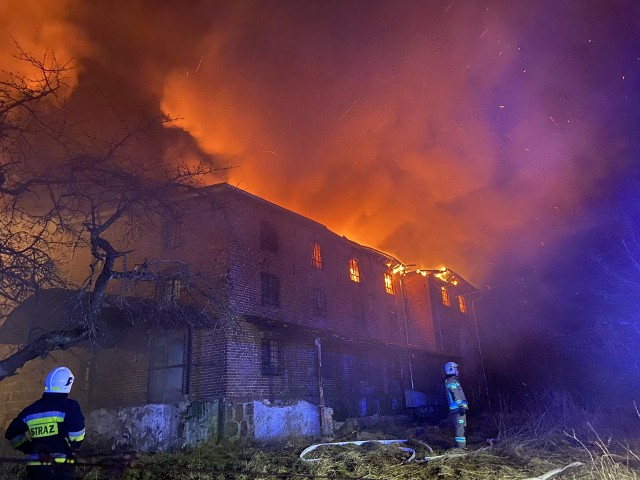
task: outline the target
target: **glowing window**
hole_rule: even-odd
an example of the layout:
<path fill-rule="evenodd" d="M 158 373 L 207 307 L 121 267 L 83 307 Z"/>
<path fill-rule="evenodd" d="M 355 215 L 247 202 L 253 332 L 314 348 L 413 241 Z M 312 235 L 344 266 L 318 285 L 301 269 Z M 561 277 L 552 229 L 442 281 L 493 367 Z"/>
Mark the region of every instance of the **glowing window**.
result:
<path fill-rule="evenodd" d="M 451 306 L 450 300 L 449 293 L 445 287 L 441 287 L 442 303 L 446 306 Z"/>
<path fill-rule="evenodd" d="M 395 291 L 393 281 L 393 276 L 389 273 L 384 273 L 385 292 L 391 295 L 395 295 Z"/>
<path fill-rule="evenodd" d="M 311 243 L 312 249 L 312 255 L 311 262 L 312 266 L 313 266 L 319 269 L 322 269 L 322 263 L 321 248 L 319 244 L 315 242 Z"/>
<path fill-rule="evenodd" d="M 360 282 L 361 280 L 359 268 L 359 263 L 357 259 L 353 258 L 350 261 L 349 265 L 350 271 L 350 279 L 355 282 Z"/>
<path fill-rule="evenodd" d="M 459 302 L 459 309 L 462 314 L 466 313 L 466 304 L 463 296 L 459 296 L 458 299 L 459 299 L 458 304 Z"/>

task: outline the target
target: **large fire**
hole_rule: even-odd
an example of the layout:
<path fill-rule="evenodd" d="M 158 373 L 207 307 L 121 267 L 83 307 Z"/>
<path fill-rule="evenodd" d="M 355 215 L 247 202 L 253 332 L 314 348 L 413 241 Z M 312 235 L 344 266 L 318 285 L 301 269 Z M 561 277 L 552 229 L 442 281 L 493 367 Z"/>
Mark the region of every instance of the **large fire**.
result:
<path fill-rule="evenodd" d="M 583 206 L 596 187 L 622 167 L 599 161 L 602 151 L 614 156 L 623 147 L 623 140 L 600 133 L 603 110 L 613 112 L 623 101 L 629 77 L 612 73 L 609 88 L 617 93 L 612 103 L 598 100 L 597 82 L 618 64 L 603 55 L 616 45 L 607 33 L 611 25 L 587 4 L 546 1 L 515 6 L 510 2 L 382 2 L 368 0 L 344 2 L 203 2 L 190 8 L 151 1 L 89 2 L 32 0 L 0 7 L 1 57 L 5 71 L 16 65 L 7 55 L 14 39 L 26 50 L 55 51 L 58 56 L 73 58 L 79 67 L 73 106 L 117 112 L 116 118 L 136 118 L 143 112 L 162 112 L 179 118 L 172 133 L 180 158 L 209 154 L 231 169 L 226 178 L 230 183 L 303 214 L 356 241 L 384 250 L 405 261 L 430 266 L 445 263 L 473 279 L 492 271 L 504 256 L 523 261 L 541 256 L 559 237 L 585 227 Z M 96 122 L 107 122 L 108 115 L 95 115 Z"/>

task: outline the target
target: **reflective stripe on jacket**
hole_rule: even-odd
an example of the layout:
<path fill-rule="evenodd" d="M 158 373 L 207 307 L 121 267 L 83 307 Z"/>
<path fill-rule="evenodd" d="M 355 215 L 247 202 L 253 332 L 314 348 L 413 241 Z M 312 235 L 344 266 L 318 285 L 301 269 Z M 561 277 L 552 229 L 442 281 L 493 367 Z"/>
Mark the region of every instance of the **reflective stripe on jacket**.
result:
<path fill-rule="evenodd" d="M 71 464 L 75 463 L 75 459 L 71 457 L 66 454 L 57 454 L 55 453 L 44 456 L 36 454 L 29 454 L 28 459 L 27 466 L 47 466 L 55 464 Z"/>
<path fill-rule="evenodd" d="M 67 394 L 55 393 L 44 393 L 41 398 L 25 408 L 10 424 L 6 431 L 5 436 L 14 448 L 28 454 L 37 454 L 33 461 L 40 461 L 41 457 L 37 455 L 60 457 L 64 463 L 72 452 L 79 448 L 85 436 L 85 423 L 79 404 L 74 400 L 67 398 Z"/>
<path fill-rule="evenodd" d="M 452 411 L 456 411 L 460 409 L 468 410 L 468 403 L 465 396 L 461 385 L 458 379 L 455 375 L 448 375 L 445 380 L 445 386 L 449 403 L 449 409 Z"/>

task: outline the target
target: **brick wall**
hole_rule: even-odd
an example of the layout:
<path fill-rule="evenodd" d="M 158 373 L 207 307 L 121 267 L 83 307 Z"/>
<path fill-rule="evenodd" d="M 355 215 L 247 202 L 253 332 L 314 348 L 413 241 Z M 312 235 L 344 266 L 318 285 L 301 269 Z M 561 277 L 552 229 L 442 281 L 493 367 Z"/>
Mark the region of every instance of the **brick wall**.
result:
<path fill-rule="evenodd" d="M 148 329 L 143 326 L 133 327 L 126 327 L 114 340 L 114 345 L 95 349 L 93 356 L 91 370 L 91 386 L 90 405 L 92 409 L 103 408 L 110 408 L 140 405 L 146 403 L 148 397 L 147 393 L 149 374 L 149 336 Z"/>
<path fill-rule="evenodd" d="M 359 417 L 368 415 L 397 413 L 404 408 L 404 388 L 408 381 L 408 360 L 404 351 L 398 349 L 380 346 L 366 346 L 334 342 L 323 344 L 323 381 L 325 396 L 325 404 L 334 409 L 334 418 L 341 420 L 351 417 Z"/>
<path fill-rule="evenodd" d="M 459 289 L 452 285 L 444 284 L 436 279 L 430 278 L 428 283 L 429 295 L 431 302 L 431 310 L 434 320 L 434 328 L 437 333 L 438 347 L 439 351 L 453 355 L 462 356 L 464 344 L 462 340 L 465 334 L 473 324 L 473 315 L 468 311 L 464 314 L 459 310 L 458 295 L 463 293 Z M 450 301 L 450 306 L 444 305 L 442 299 L 442 287 L 446 288 L 448 292 Z"/>
<path fill-rule="evenodd" d="M 119 247 L 133 249 L 124 260 L 129 268 L 147 259 L 188 264 L 222 308 L 209 308 L 209 312 L 230 325 L 228 331 L 195 330 L 192 337 L 191 384 L 185 389 L 192 398 L 280 399 L 291 398 L 317 399 L 315 354 L 312 335 L 293 337 L 287 333 L 281 335 L 286 366 L 282 375 L 265 376 L 261 369 L 263 331 L 255 325 L 238 320 L 241 316 L 272 320 L 281 325 L 295 325 L 359 340 L 406 346 L 408 328 L 411 345 L 429 349 L 435 349 L 434 323 L 426 303 L 405 306 L 403 289 L 398 277 L 391 275 L 395 294 L 385 292 L 384 274 L 389 273 L 388 256 L 363 247 L 335 234 L 322 225 L 235 188 L 224 185 L 210 189 L 210 198 L 193 198 L 184 202 L 180 219 L 182 236 L 178 246 L 162 250 L 159 218 L 156 226 Z M 147 345 L 126 352 L 118 359 L 134 372 L 125 389 L 131 393 L 115 396 L 127 402 L 141 402 L 148 380 L 147 367 L 141 357 Z M 279 278 L 279 305 L 263 306 L 261 296 L 261 273 L 273 274 Z M 112 293 L 154 296 L 155 286 L 145 282 L 113 283 Z M 266 224 L 276 232 L 276 252 L 261 245 L 261 230 Z M 349 260 L 358 259 L 361 282 L 353 282 L 349 276 Z M 312 266 L 312 243 L 321 245 L 322 269 Z M 314 293 L 321 292 L 327 309 L 321 314 L 314 310 Z M 373 363 L 380 373 L 399 368 L 400 360 L 393 360 L 393 366 Z M 105 382 L 115 382 L 116 388 L 125 388 L 125 381 L 116 379 L 107 370 Z M 110 355 L 105 352 L 95 367 L 108 369 Z"/>
<path fill-rule="evenodd" d="M 429 287 L 429 279 L 419 274 L 411 273 L 404 277 L 403 284 L 407 300 L 407 304 L 406 311 L 410 345 L 424 348 L 431 351 L 435 351 L 439 350 L 438 332 L 434 322 L 432 306 L 432 293 Z"/>
<path fill-rule="evenodd" d="M 317 378 L 314 341 L 313 337 L 296 334 L 289 331 L 281 331 L 264 330 L 250 323 L 246 323 L 241 326 L 241 331 L 237 331 L 228 336 L 227 353 L 226 398 L 234 399 L 244 399 L 251 400 L 266 399 L 274 401 L 279 400 L 306 399 L 317 402 Z M 263 338 L 274 338 L 282 350 L 282 360 L 285 366 L 280 374 L 267 375 L 263 370 Z"/>
<path fill-rule="evenodd" d="M 255 400 L 270 400 L 276 404 L 301 399 L 318 402 L 315 336 L 335 339 L 323 342 L 325 399 L 327 406 L 336 408 L 336 417 L 392 413 L 404 407 L 403 392 L 409 385 L 409 351 L 400 347 L 415 346 L 411 359 L 415 388 L 430 391 L 441 362 L 421 359 L 426 350 L 434 351 L 439 342 L 435 327 L 446 326 L 451 334 L 463 326 L 465 318 L 452 307 L 446 312 L 435 300 L 437 292 L 419 279 L 407 276 L 403 286 L 397 276 L 392 276 L 395 295 L 385 292 L 384 274 L 389 272 L 389 257 L 340 237 L 318 223 L 229 186 L 211 188 L 209 198 L 198 197 L 186 200 L 180 220 L 182 240 L 172 248 L 162 248 L 160 220 L 133 238 L 121 239 L 115 230 L 113 238 L 119 248 L 131 250 L 118 266 L 129 268 L 148 260 L 159 268 L 179 268 L 185 264 L 197 278 L 198 285 L 210 298 L 190 294 L 180 298 L 203 309 L 219 322 L 216 328 L 192 328 L 185 350 L 189 383 L 184 385 L 185 400 L 223 399 L 231 405 L 248 405 Z M 148 400 L 149 366 L 149 334 L 154 322 L 136 326 L 121 325 L 111 332 L 115 344 L 96 350 L 91 365 L 91 397 L 86 400 L 93 408 L 143 405 Z M 275 338 L 283 350 L 283 370 L 268 376 L 263 370 L 263 339 Z M 111 295 L 154 297 L 157 287 L 151 282 L 112 282 Z M 261 305 L 261 273 L 273 274 L 279 278 L 279 305 Z M 77 280 L 85 277 L 91 257 L 81 251 L 67 267 L 69 275 Z M 261 245 L 261 230 L 266 223 L 277 233 L 275 252 Z M 251 412 L 233 410 L 227 418 L 238 418 L 238 436 Z M 321 247 L 322 269 L 312 266 L 312 244 L 316 241 Z M 353 257 L 359 261 L 360 283 L 349 278 L 349 262 Z M 322 292 L 327 309 L 319 314 L 314 308 L 314 292 Z M 430 312 L 437 311 L 438 320 Z"/>
<path fill-rule="evenodd" d="M 200 328 L 202 329 L 193 329 L 191 361 L 191 374 L 190 397 L 200 399 L 222 398 L 226 395 L 227 365 L 227 343 L 225 334 L 222 330 Z"/>
<path fill-rule="evenodd" d="M 445 399 L 446 401 L 444 386 L 444 364 L 451 359 L 445 356 L 433 355 L 427 355 L 423 352 L 419 351 L 412 351 L 411 354 L 414 385 L 414 389 L 427 394 L 427 404 L 432 408 L 437 409 L 446 406 Z"/>
<path fill-rule="evenodd" d="M 205 278 L 217 300 L 229 308 L 213 310 L 229 329 L 194 329 L 191 344 L 190 386 L 184 388 L 193 399 L 227 398 L 234 401 L 306 399 L 317 402 L 316 360 L 312 334 L 292 334 L 289 330 L 278 331 L 278 341 L 282 343 L 285 367 L 281 375 L 265 375 L 262 369 L 262 341 L 269 332 L 265 327 L 243 321 L 242 317 L 272 320 L 279 325 L 290 325 L 334 333 L 347 338 L 404 346 L 407 342 L 407 327 L 411 345 L 435 351 L 436 340 L 429 296 L 420 295 L 424 285 L 408 282 L 403 288 L 398 277 L 392 276 L 394 295 L 385 292 L 384 274 L 389 272 L 387 256 L 363 247 L 333 233 L 320 224 L 229 186 L 212 189 L 209 200 L 198 198 L 186 201 L 181 219 L 182 240 L 176 248 L 161 249 L 159 226 L 134 242 L 133 251 L 126 259 L 129 267 L 147 258 L 188 263 L 192 271 Z M 362 414 L 362 391 L 373 391 L 381 400 L 371 400 L 365 410 L 385 412 L 399 408 L 403 382 L 408 378 L 408 358 L 406 352 L 391 355 L 382 346 L 380 351 L 362 349 L 361 353 L 347 352 L 341 354 L 343 381 L 327 380 L 327 390 L 335 403 L 344 403 L 342 410 Z M 139 402 L 143 400 L 148 380 L 148 365 L 140 358 L 147 345 L 123 354 L 119 361 L 127 363 L 136 374 L 131 377 L 127 395 L 115 396 L 125 402 Z M 261 300 L 261 272 L 277 276 L 279 280 L 279 306 L 263 306 Z M 266 222 L 276 233 L 276 251 L 261 246 L 261 230 Z M 152 285 L 120 285 L 121 291 L 153 296 Z M 314 312 L 314 291 L 321 291 L 327 304 L 322 316 Z M 349 262 L 353 257 L 359 261 L 360 282 L 353 282 L 349 276 Z M 321 245 L 322 269 L 312 266 L 312 243 Z M 404 294 L 416 296 L 417 301 L 404 304 Z M 110 364 L 106 353 L 98 365 Z M 118 380 L 116 388 L 125 388 L 124 380 Z M 105 381 L 115 381 L 108 372 Z"/>
<path fill-rule="evenodd" d="M 282 322 L 317 328 L 363 339 L 375 339 L 386 342 L 401 344 L 405 342 L 402 314 L 402 303 L 398 281 L 394 276 L 395 296 L 385 292 L 384 273 L 390 271 L 385 263 L 388 259 L 383 255 L 373 252 L 331 232 L 322 225 L 259 199 L 233 191 L 225 192 L 225 207 L 232 213 L 227 222 L 230 256 L 231 308 L 239 314 L 271 318 Z M 261 277 L 263 272 L 278 276 L 280 285 L 279 306 L 261 306 Z M 277 231 L 277 252 L 261 248 L 260 239 L 261 224 L 266 222 Z M 323 292 L 326 300 L 326 317 L 314 316 L 313 305 L 314 289 Z M 361 282 L 357 283 L 349 279 L 349 262 L 352 257 L 359 260 Z M 312 266 L 312 247 L 316 241 L 322 248 L 322 269 Z"/>

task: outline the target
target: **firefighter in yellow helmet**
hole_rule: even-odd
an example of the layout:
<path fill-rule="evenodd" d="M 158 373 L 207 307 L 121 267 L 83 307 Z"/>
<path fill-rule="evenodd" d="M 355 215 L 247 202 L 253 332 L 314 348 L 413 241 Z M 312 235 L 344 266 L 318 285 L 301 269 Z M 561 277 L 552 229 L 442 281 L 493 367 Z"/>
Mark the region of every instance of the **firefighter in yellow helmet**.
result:
<path fill-rule="evenodd" d="M 466 414 L 469 409 L 468 403 L 458 377 L 458 364 L 454 362 L 448 362 L 444 368 L 446 376 L 445 379 L 445 386 L 447 394 L 449 406 L 449 410 L 454 424 L 456 447 L 462 449 L 466 448 L 466 443 L 465 430 L 467 425 Z"/>
<path fill-rule="evenodd" d="M 21 411 L 8 427 L 5 436 L 14 449 L 19 450 L 28 455 L 27 472 L 29 480 L 75 480 L 74 453 L 80 447 L 85 436 L 85 426 L 83 414 L 77 401 L 68 398 L 74 379 L 72 372 L 66 367 L 56 367 L 47 376 L 42 397 Z"/>

